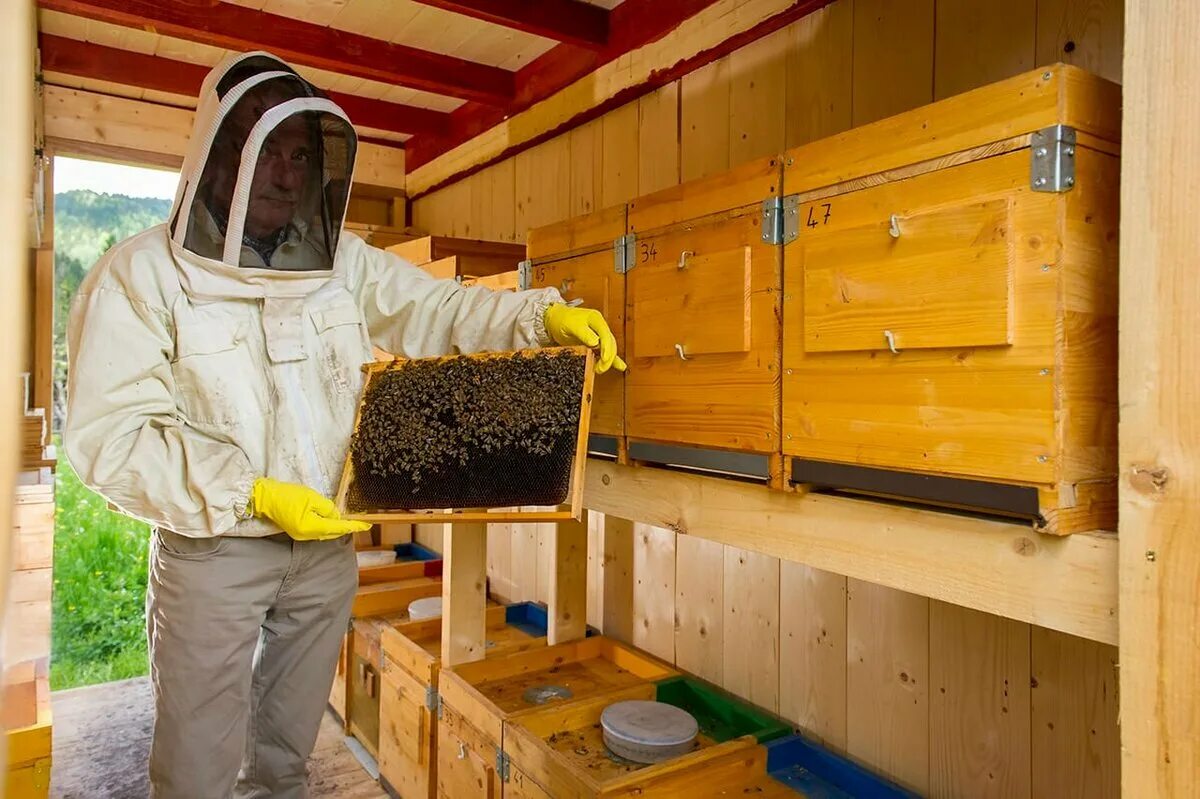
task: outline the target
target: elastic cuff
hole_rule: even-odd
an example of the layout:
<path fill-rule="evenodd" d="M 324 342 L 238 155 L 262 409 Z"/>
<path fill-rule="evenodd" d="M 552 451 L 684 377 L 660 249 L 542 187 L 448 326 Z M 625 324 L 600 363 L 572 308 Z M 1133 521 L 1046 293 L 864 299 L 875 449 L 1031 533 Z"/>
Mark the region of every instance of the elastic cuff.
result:
<path fill-rule="evenodd" d="M 245 521 L 254 517 L 255 513 L 253 498 L 253 488 L 256 478 L 251 474 L 238 481 L 235 487 L 235 495 L 233 503 L 233 508 L 235 516 L 238 521 Z"/>
<path fill-rule="evenodd" d="M 547 310 L 552 304 L 563 304 L 563 300 L 557 289 L 547 289 L 541 298 L 533 304 L 533 322 L 532 327 L 535 341 L 539 347 L 548 347 L 555 344 L 546 329 L 544 316 Z"/>

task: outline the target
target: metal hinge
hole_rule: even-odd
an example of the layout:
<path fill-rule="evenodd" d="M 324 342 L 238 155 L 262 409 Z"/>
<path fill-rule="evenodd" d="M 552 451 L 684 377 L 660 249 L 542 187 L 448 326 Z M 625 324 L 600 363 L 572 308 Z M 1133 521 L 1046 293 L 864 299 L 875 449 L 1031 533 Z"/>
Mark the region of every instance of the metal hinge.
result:
<path fill-rule="evenodd" d="M 1070 190 L 1075 184 L 1075 160 L 1076 132 L 1074 128 L 1064 125 L 1054 125 L 1032 133 L 1031 142 L 1031 187 L 1034 192 L 1064 192 Z"/>
<path fill-rule="evenodd" d="M 532 260 L 524 260 L 518 263 L 518 289 L 521 291 L 529 290 L 532 286 Z"/>
<path fill-rule="evenodd" d="M 443 701 L 439 693 L 436 700 L 436 716 L 440 721 L 443 717 Z"/>
<path fill-rule="evenodd" d="M 764 243 L 777 245 L 789 243 L 797 238 L 799 230 L 799 195 L 789 195 L 785 197 L 772 196 L 762 201 L 762 239 Z"/>
<path fill-rule="evenodd" d="M 636 246 L 637 238 L 635 233 L 629 233 L 614 240 L 614 270 L 620 274 L 625 274 L 636 265 Z"/>
<path fill-rule="evenodd" d="M 433 685 L 426 686 L 425 705 L 430 712 L 434 712 L 440 710 L 440 697 Z"/>
<path fill-rule="evenodd" d="M 495 761 L 497 774 L 502 782 L 508 782 L 510 774 L 510 757 L 502 750 L 497 748 Z"/>

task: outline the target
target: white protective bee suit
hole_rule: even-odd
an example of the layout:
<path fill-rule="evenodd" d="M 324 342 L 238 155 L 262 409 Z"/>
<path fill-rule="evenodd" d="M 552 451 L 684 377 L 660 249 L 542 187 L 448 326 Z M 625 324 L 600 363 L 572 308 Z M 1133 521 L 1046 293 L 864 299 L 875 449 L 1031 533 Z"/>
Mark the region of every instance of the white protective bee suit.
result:
<path fill-rule="evenodd" d="M 246 510 L 252 483 L 258 476 L 299 483 L 332 497 L 347 448 L 362 378 L 360 366 L 372 358 L 372 345 L 408 357 L 549 345 L 542 314 L 558 292 L 497 293 L 438 279 L 342 231 L 357 138 L 343 112 L 282 62 L 262 52 L 235 57 L 212 70 L 202 86 L 193 134 L 169 221 L 112 247 L 90 271 L 74 301 L 69 323 L 70 381 L 64 451 L 84 482 L 120 508 L 154 525 L 147 609 L 156 720 L 150 767 L 154 797 L 306 797 L 305 768 L 325 706 L 358 577 L 351 536 L 329 541 L 296 541 Z"/>

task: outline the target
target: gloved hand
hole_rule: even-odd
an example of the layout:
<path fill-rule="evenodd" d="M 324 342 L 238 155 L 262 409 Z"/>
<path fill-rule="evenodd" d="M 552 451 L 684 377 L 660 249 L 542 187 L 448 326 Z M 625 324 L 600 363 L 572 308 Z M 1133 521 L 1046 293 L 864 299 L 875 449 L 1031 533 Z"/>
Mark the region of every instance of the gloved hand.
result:
<path fill-rule="evenodd" d="M 267 478 L 260 478 L 255 481 L 252 491 L 253 515 L 271 520 L 295 540 L 330 540 L 355 532 L 364 532 L 372 528 L 369 523 L 342 519 L 334 503 L 306 486 L 283 482 Z"/>
<path fill-rule="evenodd" d="M 595 369 L 596 373 L 603 373 L 613 366 L 619 371 L 625 371 L 627 367 L 624 361 L 618 356 L 616 339 L 600 311 L 555 303 L 548 307 L 544 315 L 544 322 L 548 335 L 560 345 L 567 346 L 579 344 L 592 348 L 599 347 L 600 353 Z"/>

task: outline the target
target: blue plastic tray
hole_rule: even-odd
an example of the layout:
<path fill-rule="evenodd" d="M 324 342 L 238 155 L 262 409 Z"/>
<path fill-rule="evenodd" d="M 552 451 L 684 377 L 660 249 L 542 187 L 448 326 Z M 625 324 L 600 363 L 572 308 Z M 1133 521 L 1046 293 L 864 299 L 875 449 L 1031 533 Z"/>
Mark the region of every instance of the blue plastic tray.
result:
<path fill-rule="evenodd" d="M 417 543 L 403 543 L 394 545 L 394 550 L 399 561 L 418 561 L 441 560 L 442 555 Z"/>
<path fill-rule="evenodd" d="M 845 758 L 835 754 L 797 735 L 793 735 L 767 742 L 767 769 L 771 776 L 809 799 L 919 799 L 919 795 L 908 791 L 870 772 Z"/>

